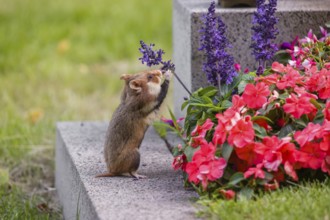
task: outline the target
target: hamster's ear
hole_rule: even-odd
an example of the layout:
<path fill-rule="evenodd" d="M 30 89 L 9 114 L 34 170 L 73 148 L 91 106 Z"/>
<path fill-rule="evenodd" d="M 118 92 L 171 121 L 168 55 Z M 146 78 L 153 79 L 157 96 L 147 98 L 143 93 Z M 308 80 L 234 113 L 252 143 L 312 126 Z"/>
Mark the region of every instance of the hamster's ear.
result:
<path fill-rule="evenodd" d="M 129 80 L 132 78 L 132 75 L 124 74 L 119 78 L 122 80 L 128 81 Z"/>
<path fill-rule="evenodd" d="M 142 82 L 137 80 L 133 80 L 129 82 L 129 87 L 134 90 L 138 93 L 140 93 L 142 90 L 141 83 Z"/>

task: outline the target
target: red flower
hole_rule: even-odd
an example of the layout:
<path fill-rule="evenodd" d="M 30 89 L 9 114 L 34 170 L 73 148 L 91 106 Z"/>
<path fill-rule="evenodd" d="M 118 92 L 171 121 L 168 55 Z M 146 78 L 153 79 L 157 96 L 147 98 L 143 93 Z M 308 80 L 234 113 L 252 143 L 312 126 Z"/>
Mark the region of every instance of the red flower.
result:
<path fill-rule="evenodd" d="M 221 158 L 216 158 L 214 154 L 216 149 L 212 143 L 208 143 L 201 146 L 201 148 L 195 152 L 192 158 L 192 162 L 187 163 L 185 171 L 188 175 L 188 180 L 193 183 L 197 184 L 201 182 L 204 189 L 206 189 L 209 181 L 213 181 L 222 177 L 226 163 L 225 159 Z"/>
<path fill-rule="evenodd" d="M 197 125 L 193 131 L 192 130 L 191 136 L 200 136 L 205 137 L 206 132 L 210 130 L 213 127 L 214 123 L 210 120 L 212 119 L 207 119 L 204 123 L 204 124 L 200 126 L 201 125 Z"/>
<path fill-rule="evenodd" d="M 232 98 L 232 106 L 229 108 L 232 110 L 239 112 L 241 111 L 245 104 L 243 98 L 241 96 L 235 95 Z"/>
<path fill-rule="evenodd" d="M 320 143 L 320 149 L 326 152 L 328 151 L 329 156 L 330 154 L 330 121 L 326 120 L 325 120 L 322 126 L 322 134 L 321 132 L 320 137 L 322 137 L 322 141 Z"/>
<path fill-rule="evenodd" d="M 270 94 L 270 91 L 268 86 L 265 83 L 261 82 L 262 83 L 258 83 L 254 86 L 253 84 L 247 84 L 245 88 L 242 96 L 244 101 L 247 105 L 249 108 L 256 109 L 261 108 L 267 101 L 267 96 L 271 95 Z"/>
<path fill-rule="evenodd" d="M 241 148 L 252 142 L 255 136 L 255 133 L 253 127 L 252 121 L 250 116 L 247 116 L 243 119 L 239 120 L 235 126 L 230 130 L 228 138 L 228 143 L 239 148 Z"/>
<path fill-rule="evenodd" d="M 269 171 L 277 171 L 278 169 L 278 168 L 282 162 L 282 154 L 280 152 L 272 151 L 274 152 L 269 152 L 265 155 L 263 163 L 265 168 Z"/>
<path fill-rule="evenodd" d="M 191 139 L 190 146 L 194 148 L 198 148 L 197 147 L 202 145 L 207 144 L 207 142 L 204 137 L 204 136 L 199 135 L 201 136 L 192 137 Z"/>
<path fill-rule="evenodd" d="M 188 174 L 188 178 L 189 182 L 193 182 L 193 183 L 197 184 L 199 183 L 199 179 L 197 177 L 199 174 L 199 167 L 195 161 L 191 161 L 193 162 L 188 162 L 186 166 L 185 172 Z"/>
<path fill-rule="evenodd" d="M 287 161 L 287 163 L 286 161 L 284 165 L 284 169 L 286 173 L 287 174 L 293 179 L 293 180 L 298 181 L 298 177 L 292 165 Z"/>
<path fill-rule="evenodd" d="M 295 132 L 294 137 L 294 138 L 300 146 L 304 146 L 306 143 L 311 141 L 317 136 L 319 136 L 322 131 L 322 127 L 318 124 L 309 123 L 305 129 L 304 130 Z"/>
<path fill-rule="evenodd" d="M 276 136 L 268 137 L 267 135 L 263 140 L 261 145 L 256 145 L 255 150 L 255 152 L 261 155 L 264 155 L 263 162 L 265 168 L 272 171 L 277 171 L 279 165 L 287 161 L 291 163 L 295 163 L 296 159 L 294 158 L 294 154 L 296 151 L 295 147 L 293 143 L 290 143 L 291 138 L 286 138 L 280 139 Z"/>
<path fill-rule="evenodd" d="M 200 149 L 195 152 L 192 158 L 192 161 L 196 162 L 198 166 L 204 162 L 207 161 L 213 160 L 215 158 L 215 154 L 216 148 L 210 141 L 210 143 L 206 143 L 202 145 L 201 145 Z"/>
<path fill-rule="evenodd" d="M 293 69 L 294 68 L 290 68 L 284 76 L 276 83 L 277 89 L 278 87 L 281 91 L 282 90 L 289 87 L 293 88 L 298 84 L 303 85 L 303 79 L 304 77 L 300 75 L 298 71 Z"/>
<path fill-rule="evenodd" d="M 329 99 L 326 103 L 326 105 L 323 111 L 321 112 L 324 114 L 324 118 L 328 120 L 329 122 L 330 120 L 330 102 Z"/>
<path fill-rule="evenodd" d="M 218 124 L 222 123 L 225 127 L 226 131 L 230 131 L 235 124 L 236 126 L 237 120 L 238 122 L 241 118 L 240 114 L 236 111 L 229 108 L 222 114 L 218 113 L 216 116 L 216 117 L 218 120 Z"/>
<path fill-rule="evenodd" d="M 278 119 L 276 124 L 281 127 L 283 127 L 284 126 L 286 122 L 285 122 L 284 118 L 279 118 L 281 119 Z"/>
<path fill-rule="evenodd" d="M 235 62 L 234 67 L 237 72 L 240 72 L 241 70 L 241 65 L 238 63 L 236 63 Z"/>
<path fill-rule="evenodd" d="M 223 190 L 223 189 L 219 191 L 223 196 L 226 200 L 230 200 L 235 198 L 236 193 L 232 190 Z"/>
<path fill-rule="evenodd" d="M 180 169 L 181 168 L 183 170 L 185 170 L 187 163 L 186 155 L 185 154 L 181 154 L 183 155 L 180 155 L 174 158 L 172 165 L 173 169 L 176 170 Z"/>
<path fill-rule="evenodd" d="M 325 69 L 322 69 L 320 72 L 322 83 L 322 88 L 320 88 L 318 92 L 319 92 L 319 97 L 322 99 L 326 99 L 330 98 L 330 71 Z"/>
<path fill-rule="evenodd" d="M 257 178 L 264 179 L 265 177 L 265 172 L 260 168 L 262 168 L 262 164 L 258 164 L 255 168 L 252 167 L 247 170 L 244 174 L 244 178 L 247 178 L 253 175 L 256 180 Z"/>
<path fill-rule="evenodd" d="M 318 95 L 321 99 L 325 99 L 330 98 L 330 71 L 326 69 L 325 68 L 320 71 L 317 73 L 317 68 L 313 69 L 312 75 L 307 82 L 307 87 L 310 91 L 319 93 Z"/>
<path fill-rule="evenodd" d="M 277 74 L 271 74 L 271 75 L 256 77 L 255 80 L 261 82 L 262 82 L 269 86 L 277 83 L 280 76 Z"/>
<path fill-rule="evenodd" d="M 323 163 L 322 161 L 322 167 L 321 165 L 322 171 L 326 173 L 327 172 L 330 176 L 330 155 L 327 155 L 324 159 Z"/>
<path fill-rule="evenodd" d="M 281 73 L 285 73 L 287 72 L 287 68 L 282 64 L 281 64 L 278 62 L 273 62 L 272 65 L 272 67 L 271 67 L 273 71 Z"/>
<path fill-rule="evenodd" d="M 286 98 L 286 104 L 283 105 L 283 108 L 285 112 L 290 114 L 295 118 L 299 118 L 304 114 L 308 114 L 314 111 L 315 109 L 314 105 L 311 103 L 310 102 L 310 97 L 304 96 L 302 96 L 298 98 L 295 94 L 291 94 L 290 97 Z"/>
<path fill-rule="evenodd" d="M 251 166 L 262 162 L 263 158 L 263 155 L 256 152 L 255 153 L 255 148 L 260 148 L 260 144 L 261 145 L 263 144 L 258 142 L 253 142 L 241 148 L 236 148 L 234 149 L 238 158 L 247 162 L 248 165 Z"/>
<path fill-rule="evenodd" d="M 215 159 L 202 164 L 200 167 L 200 176 L 199 176 L 197 177 L 201 180 L 205 180 L 201 176 L 206 176 L 206 179 L 212 181 L 219 179 L 223 174 L 225 166 L 226 168 L 226 163 L 225 159 L 221 158 L 217 158 L 219 159 Z"/>
<path fill-rule="evenodd" d="M 265 128 L 265 130 L 270 131 L 272 130 L 272 127 L 268 124 L 266 120 L 262 119 L 256 119 L 258 120 L 254 120 L 254 123 L 259 125 L 261 127 Z"/>
<path fill-rule="evenodd" d="M 319 143 L 312 142 L 308 142 L 302 147 L 301 147 L 300 151 L 296 153 L 297 157 L 297 161 L 299 161 L 304 168 L 310 168 L 316 170 L 320 168 L 321 168 L 321 166 L 325 157 L 326 157 L 326 153 L 320 150 L 320 148 Z"/>
<path fill-rule="evenodd" d="M 225 127 L 223 123 L 219 121 L 218 125 L 215 128 L 215 133 L 214 131 L 212 142 L 216 145 L 220 145 L 224 143 L 226 139 L 227 133 L 225 129 Z"/>

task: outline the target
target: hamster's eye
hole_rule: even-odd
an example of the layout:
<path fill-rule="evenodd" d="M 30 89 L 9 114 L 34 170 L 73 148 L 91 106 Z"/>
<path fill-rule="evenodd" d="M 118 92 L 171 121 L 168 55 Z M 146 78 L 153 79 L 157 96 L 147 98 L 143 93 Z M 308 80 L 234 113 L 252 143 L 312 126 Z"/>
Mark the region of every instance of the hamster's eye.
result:
<path fill-rule="evenodd" d="M 150 80 L 154 77 L 152 75 L 148 75 L 147 78 L 149 80 Z"/>

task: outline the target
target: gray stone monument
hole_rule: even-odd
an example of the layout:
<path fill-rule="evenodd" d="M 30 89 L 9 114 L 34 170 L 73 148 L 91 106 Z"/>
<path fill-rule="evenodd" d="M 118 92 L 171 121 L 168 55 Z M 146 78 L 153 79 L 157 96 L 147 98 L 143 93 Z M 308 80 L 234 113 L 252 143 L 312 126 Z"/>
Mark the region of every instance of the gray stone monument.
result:
<path fill-rule="evenodd" d="M 200 16 L 206 12 L 212 0 L 173 0 L 173 46 L 174 48 L 173 59 L 176 66 L 176 72 L 191 92 L 208 84 L 205 76 L 202 72 L 202 53 L 198 51 L 199 45 L 199 30 L 201 26 Z M 277 26 L 280 32 L 277 38 L 277 44 L 286 41 L 290 41 L 297 36 L 305 36 L 310 28 L 317 32 L 319 31 L 319 26 L 324 26 L 327 21 L 330 21 L 330 0 L 278 0 L 278 5 L 276 14 L 279 19 Z M 235 61 L 240 63 L 244 70 L 247 66 L 250 70 L 255 68 L 255 62 L 253 57 L 249 48 L 251 41 L 252 14 L 257 9 L 253 8 L 222 8 L 218 5 L 216 9 L 216 14 L 221 16 L 222 20 L 227 26 L 227 36 L 233 46 L 231 54 L 235 57 Z M 183 112 L 180 111 L 183 98 L 188 95 L 177 80 L 174 83 L 174 109 L 176 116 L 182 116 Z"/>

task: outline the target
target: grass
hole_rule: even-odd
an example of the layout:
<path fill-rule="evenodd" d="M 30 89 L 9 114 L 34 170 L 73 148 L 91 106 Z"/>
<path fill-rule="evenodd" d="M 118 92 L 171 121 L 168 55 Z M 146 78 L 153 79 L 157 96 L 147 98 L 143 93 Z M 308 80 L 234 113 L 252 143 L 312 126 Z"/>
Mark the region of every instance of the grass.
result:
<path fill-rule="evenodd" d="M 125 1 L 117 0 L 108 1 L 104 0 L 89 1 L 85 0 L 60 0 L 56 1 L 28 0 L 0 0 L 0 60 L 0 164 L 0 219 L 61 219 L 61 212 L 54 194 L 54 154 L 55 122 L 65 120 L 108 120 L 118 103 L 122 84 L 119 80 L 119 76 L 124 73 L 133 73 L 145 68 L 136 60 L 140 55 L 138 51 L 139 41 L 152 42 L 167 52 L 167 57 L 171 57 L 171 1 L 155 2 L 151 0 L 140 1 L 136 0 Z"/>
<path fill-rule="evenodd" d="M 273 192 L 260 195 L 254 200 L 228 201 L 222 200 L 212 201 L 204 199 L 199 202 L 206 207 L 200 214 L 206 218 L 211 219 L 220 219 L 224 220 L 243 219 L 260 220 L 264 219 L 271 220 L 285 219 L 292 220 L 310 220 L 314 219 L 321 220 L 328 220 L 330 217 L 330 179 L 328 179 L 324 182 L 315 182 L 305 183 L 300 186 L 289 187 Z"/>

